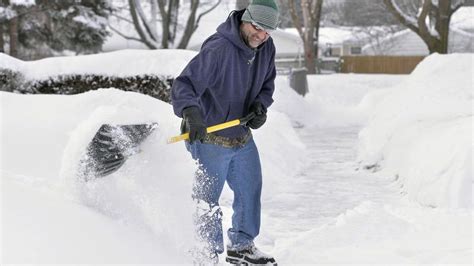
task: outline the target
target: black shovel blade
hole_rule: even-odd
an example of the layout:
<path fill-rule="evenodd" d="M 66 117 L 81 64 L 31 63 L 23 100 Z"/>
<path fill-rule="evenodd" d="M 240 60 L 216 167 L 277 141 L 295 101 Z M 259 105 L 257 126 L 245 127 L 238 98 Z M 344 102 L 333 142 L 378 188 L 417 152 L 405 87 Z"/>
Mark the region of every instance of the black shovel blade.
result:
<path fill-rule="evenodd" d="M 139 152 L 139 147 L 142 142 L 158 127 L 158 123 L 149 123 L 145 124 L 121 125 L 115 125 L 103 124 L 99 129 L 88 146 L 86 154 L 80 161 L 79 174 L 86 181 L 106 176 L 118 170 L 130 156 Z"/>

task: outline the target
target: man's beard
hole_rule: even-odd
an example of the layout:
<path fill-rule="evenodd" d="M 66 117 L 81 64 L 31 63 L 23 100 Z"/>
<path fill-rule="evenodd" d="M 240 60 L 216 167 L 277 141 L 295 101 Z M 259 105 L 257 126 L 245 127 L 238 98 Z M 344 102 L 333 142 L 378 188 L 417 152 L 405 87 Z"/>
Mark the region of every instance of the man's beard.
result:
<path fill-rule="evenodd" d="M 254 39 L 253 34 L 249 34 L 245 35 L 243 32 L 242 37 L 246 45 L 254 49 L 258 47 L 260 45 L 266 40 L 264 39 L 255 38 Z"/>

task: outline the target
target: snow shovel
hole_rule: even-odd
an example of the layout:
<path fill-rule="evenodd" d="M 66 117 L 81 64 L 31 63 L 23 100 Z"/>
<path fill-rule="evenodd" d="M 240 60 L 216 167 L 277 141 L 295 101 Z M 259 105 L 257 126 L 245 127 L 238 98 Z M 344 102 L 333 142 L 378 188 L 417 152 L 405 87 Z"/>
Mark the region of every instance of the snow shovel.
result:
<path fill-rule="evenodd" d="M 104 177 L 113 173 L 121 167 L 129 157 L 139 152 L 139 145 L 158 127 L 158 123 L 149 123 L 147 124 L 125 125 L 113 125 L 105 124 L 101 126 L 87 147 L 86 156 L 80 160 L 79 172 L 83 180 L 87 182 L 94 179 Z M 207 134 L 228 128 L 240 125 L 245 125 L 256 115 L 252 113 L 241 119 L 237 119 L 213 126 L 207 128 Z M 185 133 L 168 139 L 167 144 L 174 143 L 189 139 L 189 133 Z"/>
<path fill-rule="evenodd" d="M 158 123 L 150 123 L 146 124 L 124 125 L 115 125 L 103 124 L 99 129 L 87 147 L 86 154 L 80 161 L 79 172 L 83 180 L 87 182 L 93 179 L 106 176 L 118 170 L 125 162 L 129 157 L 139 152 L 139 145 L 158 127 Z"/>

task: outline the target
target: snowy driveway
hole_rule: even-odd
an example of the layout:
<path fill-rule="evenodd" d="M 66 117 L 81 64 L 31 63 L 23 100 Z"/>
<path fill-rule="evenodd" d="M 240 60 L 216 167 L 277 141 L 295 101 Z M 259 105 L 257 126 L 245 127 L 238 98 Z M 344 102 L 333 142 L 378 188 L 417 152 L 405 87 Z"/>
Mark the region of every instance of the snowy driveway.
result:
<path fill-rule="evenodd" d="M 263 217 L 262 232 L 258 242 L 263 249 L 274 254 L 282 265 L 302 264 L 383 264 L 400 263 L 405 264 L 434 263 L 469 263 L 472 259 L 471 235 L 472 216 L 469 212 L 426 208 L 406 201 L 391 178 L 384 177 L 366 170 L 361 170 L 355 160 L 359 126 L 351 127 L 309 128 L 298 129 L 298 133 L 309 150 L 309 161 L 306 167 L 285 185 L 281 186 L 271 199 L 263 202 Z"/>
<path fill-rule="evenodd" d="M 309 152 L 308 164 L 292 181 L 286 186 L 281 186 L 279 191 L 275 194 L 271 200 L 264 203 L 269 224 L 275 224 L 285 220 L 286 226 L 279 230 L 275 230 L 276 236 L 283 236 L 297 232 L 306 231 L 325 224 L 346 211 L 356 207 L 366 200 L 379 203 L 386 202 L 396 195 L 396 191 L 389 188 L 390 180 L 384 179 L 378 179 L 364 171 L 358 171 L 358 166 L 355 161 L 358 127 L 347 127 L 342 128 L 321 128 L 299 129 L 299 133 Z"/>

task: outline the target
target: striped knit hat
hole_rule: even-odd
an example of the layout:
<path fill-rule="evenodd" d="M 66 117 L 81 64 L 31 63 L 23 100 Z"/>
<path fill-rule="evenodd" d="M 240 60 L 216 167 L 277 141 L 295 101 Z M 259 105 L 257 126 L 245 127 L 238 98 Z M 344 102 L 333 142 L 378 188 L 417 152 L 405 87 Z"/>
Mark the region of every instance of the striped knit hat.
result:
<path fill-rule="evenodd" d="M 242 17 L 242 21 L 251 22 L 255 22 L 260 26 L 265 29 L 271 30 L 275 30 L 277 28 L 279 21 L 279 16 L 278 7 L 274 0 L 253 0 L 251 4 L 247 8 Z"/>

